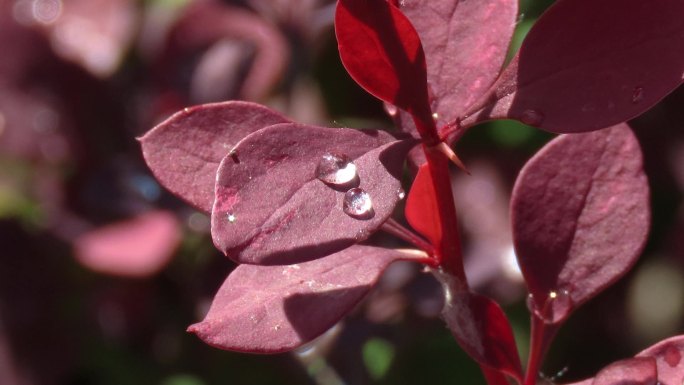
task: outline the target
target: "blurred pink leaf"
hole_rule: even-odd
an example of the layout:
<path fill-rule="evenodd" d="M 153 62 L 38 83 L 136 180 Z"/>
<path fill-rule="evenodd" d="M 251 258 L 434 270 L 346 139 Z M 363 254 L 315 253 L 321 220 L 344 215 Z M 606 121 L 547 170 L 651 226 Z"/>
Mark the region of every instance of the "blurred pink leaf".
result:
<path fill-rule="evenodd" d="M 238 142 L 250 133 L 271 125 L 289 121 L 278 113 L 252 102 L 230 102 L 208 104 L 189 108 L 175 114 L 154 128 L 140 139 L 145 160 L 159 181 L 172 192 L 203 211 L 210 213 L 214 202 L 214 190 L 217 170 L 221 161 Z"/>
<path fill-rule="evenodd" d="M 138 18 L 136 5 L 130 0 L 71 0 L 67 1 L 45 1 L 33 2 L 32 13 L 36 23 L 44 25 L 48 33 L 52 46 L 56 53 L 65 59 L 79 64 L 92 74 L 99 77 L 106 77 L 112 74 L 118 67 L 134 35 Z"/>
<path fill-rule="evenodd" d="M 650 357 L 645 357 L 641 358 L 635 358 L 618 361 L 601 370 L 593 380 L 592 385 L 655 385 L 659 384 L 658 380 L 659 378 L 655 360 Z"/>
<path fill-rule="evenodd" d="M 82 234 L 75 239 L 73 246 L 76 259 L 85 266 L 95 271 L 115 275 L 134 277 L 144 277 L 152 275 L 159 271 L 169 262 L 181 240 L 180 224 L 172 213 L 165 211 L 152 211 L 131 219 L 107 225 Z"/>
<path fill-rule="evenodd" d="M 534 298 L 535 307 L 546 321 L 554 323 L 565 319 L 573 309 L 597 294 L 624 274 L 636 261 L 646 241 L 650 222 L 649 190 L 638 142 L 627 125 L 620 125 L 591 133 L 564 135 L 552 141 L 531 159 L 521 171 L 514 188 L 511 206 L 514 241 L 519 262 L 529 290 Z"/>
<path fill-rule="evenodd" d="M 393 261 L 407 258 L 399 252 L 389 249 L 356 245 L 345 250 L 313 261 L 293 265 L 273 266 L 239 265 L 229 276 L 219 290 L 206 317 L 202 322 L 192 325 L 188 330 L 196 334 L 205 342 L 217 348 L 256 353 L 277 353 L 294 349 L 315 338 L 331 327 L 354 308 L 371 289 L 387 266 Z"/>
<path fill-rule="evenodd" d="M 222 2 L 213 0 L 199 0 L 191 3 L 184 9 L 183 14 L 174 26 L 169 39 L 169 46 L 159 65 L 163 72 L 186 64 L 177 60 L 187 55 L 194 54 L 221 41 L 228 41 L 255 53 L 247 67 L 228 68 L 217 63 L 222 70 L 234 72 L 229 78 L 235 80 L 241 77 L 239 96 L 244 99 L 256 101 L 264 98 L 281 77 L 289 61 L 290 55 L 286 39 L 274 25 L 253 13 L 237 7 L 228 6 Z M 216 83 L 213 87 L 226 88 L 225 84 Z M 172 81 L 176 81 L 177 74 L 171 72 Z M 206 71 L 207 67 L 194 69 Z M 200 75 L 194 74 L 195 78 L 208 75 Z"/>
<path fill-rule="evenodd" d="M 405 155 L 413 141 L 398 141 L 383 131 L 319 127 L 293 123 L 285 123 L 262 129 L 248 136 L 236 146 L 236 156 L 227 156 L 222 162 L 217 174 L 216 199 L 212 213 L 212 235 L 216 246 L 228 256 L 240 263 L 267 264 L 282 264 L 299 262 L 323 256 L 350 246 L 369 237 L 390 215 L 400 198 L 400 179 Z M 356 177 L 344 184 L 337 186 L 325 183 L 317 178 L 317 168 L 327 153 L 347 157 L 355 166 Z M 346 193 L 352 188 L 360 188 L 368 194 L 373 208 L 361 218 L 348 215 L 343 209 Z"/>
<path fill-rule="evenodd" d="M 558 133 L 582 132 L 603 128 L 629 120 L 646 111 L 682 83 L 684 75 L 684 49 L 684 23 L 680 22 L 684 11 L 684 2 L 680 0 L 664 0 L 653 2 L 638 0 L 559 0 L 535 24 L 527 36 L 517 56 L 503 73 L 487 96 L 464 124 L 468 126 L 487 119 L 516 119 L 524 123 Z"/>

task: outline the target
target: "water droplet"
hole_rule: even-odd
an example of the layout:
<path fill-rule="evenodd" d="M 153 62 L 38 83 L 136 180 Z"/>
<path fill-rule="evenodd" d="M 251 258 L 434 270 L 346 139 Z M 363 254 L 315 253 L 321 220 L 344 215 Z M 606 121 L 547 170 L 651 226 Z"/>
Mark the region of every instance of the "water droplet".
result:
<path fill-rule="evenodd" d="M 435 120 L 438 120 L 439 118 L 439 114 L 435 112 L 435 113 L 432 114 L 432 118 Z"/>
<path fill-rule="evenodd" d="M 555 290 L 549 292 L 540 308 L 531 293 L 527 299 L 527 306 L 531 313 L 548 324 L 555 324 L 561 322 L 567 318 L 575 307 L 569 292 L 566 290 Z"/>
<path fill-rule="evenodd" d="M 189 113 L 190 112 L 190 108 L 188 107 L 186 107 L 182 110 L 186 113 Z"/>
<path fill-rule="evenodd" d="M 353 217 L 362 219 L 371 217 L 373 214 L 373 209 L 370 196 L 367 192 L 360 188 L 352 188 L 345 193 L 343 204 L 343 209 L 345 213 Z"/>
<path fill-rule="evenodd" d="M 404 199 L 406 195 L 405 191 L 401 188 L 399 188 L 397 192 L 398 197 L 400 200 Z"/>
<path fill-rule="evenodd" d="M 528 109 L 523 112 L 520 117 L 520 121 L 525 124 L 532 126 L 538 125 L 542 123 L 544 119 L 544 115 L 538 111 L 532 109 Z"/>
<path fill-rule="evenodd" d="M 390 117 L 394 117 L 396 116 L 398 112 L 398 108 L 395 106 L 391 104 L 387 103 L 384 104 L 385 110 Z"/>
<path fill-rule="evenodd" d="M 235 223 L 237 218 L 236 217 L 234 214 L 230 213 L 227 214 L 227 219 L 229 223 Z"/>
<path fill-rule="evenodd" d="M 326 183 L 336 185 L 343 185 L 351 182 L 357 178 L 357 172 L 356 167 L 350 158 L 343 154 L 326 153 L 322 157 L 316 168 L 316 177 L 320 180 Z"/>
<path fill-rule="evenodd" d="M 635 87 L 633 90 L 631 99 L 632 103 L 636 104 L 640 102 L 644 99 L 644 92 L 643 87 Z"/>

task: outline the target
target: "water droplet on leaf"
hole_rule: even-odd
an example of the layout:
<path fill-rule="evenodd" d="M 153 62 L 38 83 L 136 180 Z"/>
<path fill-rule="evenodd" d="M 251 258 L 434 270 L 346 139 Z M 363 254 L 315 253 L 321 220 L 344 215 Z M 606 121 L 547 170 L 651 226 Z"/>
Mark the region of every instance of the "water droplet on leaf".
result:
<path fill-rule="evenodd" d="M 352 188 L 345 193 L 343 204 L 343 211 L 347 214 L 353 217 L 363 219 L 371 217 L 373 214 L 373 209 L 370 195 L 364 190 L 360 188 Z"/>
<path fill-rule="evenodd" d="M 398 198 L 401 200 L 404 199 L 406 195 L 405 191 L 401 188 L 397 191 Z"/>
<path fill-rule="evenodd" d="M 520 121 L 525 124 L 532 126 L 536 126 L 542 123 L 544 119 L 544 115 L 538 111 L 532 109 L 528 109 L 523 112 L 520 117 Z"/>
<path fill-rule="evenodd" d="M 391 104 L 386 103 L 385 105 L 385 109 L 387 113 L 390 117 L 394 117 L 396 116 L 398 112 L 398 108 L 395 106 Z"/>
<path fill-rule="evenodd" d="M 644 92 L 643 87 L 635 87 L 633 90 L 631 99 L 632 103 L 636 104 L 640 102 L 644 99 Z"/>
<path fill-rule="evenodd" d="M 236 217 L 234 214 L 230 213 L 227 214 L 227 219 L 229 223 L 235 223 L 237 218 Z"/>
<path fill-rule="evenodd" d="M 555 324 L 561 322 L 567 318 L 575 307 L 570 294 L 567 290 L 555 290 L 550 292 L 541 306 L 538 306 L 532 294 L 529 295 L 527 299 L 527 304 L 528 310 L 538 318 L 549 324 Z"/>
<path fill-rule="evenodd" d="M 322 157 L 316 168 L 316 177 L 323 182 L 334 185 L 343 185 L 351 182 L 356 179 L 357 175 L 356 167 L 350 158 L 343 154 L 326 153 Z"/>

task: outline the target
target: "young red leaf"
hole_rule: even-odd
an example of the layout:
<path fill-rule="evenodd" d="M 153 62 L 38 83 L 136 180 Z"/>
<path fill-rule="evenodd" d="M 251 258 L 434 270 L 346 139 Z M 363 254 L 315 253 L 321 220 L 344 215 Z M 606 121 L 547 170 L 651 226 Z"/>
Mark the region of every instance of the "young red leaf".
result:
<path fill-rule="evenodd" d="M 425 237 L 434 245 L 439 245 L 441 241 L 442 235 L 438 214 L 439 209 L 436 205 L 434 198 L 435 194 L 433 186 L 432 176 L 429 168 L 427 164 L 423 164 L 419 169 L 413 182 L 407 198 L 405 209 L 405 216 L 408 223 L 419 233 Z"/>
<path fill-rule="evenodd" d="M 217 170 L 221 161 L 236 144 L 247 135 L 268 126 L 289 121 L 278 113 L 260 105 L 246 102 L 223 102 L 225 103 L 207 104 L 189 108 L 175 114 L 154 128 L 140 139 L 145 160 L 159 181 L 172 192 L 196 207 L 210 213 L 214 202 L 214 190 Z"/>
<path fill-rule="evenodd" d="M 315 338 L 331 327 L 355 307 L 370 290 L 389 263 L 409 256 L 390 249 L 356 245 L 342 251 L 317 260 L 294 265 L 274 266 L 240 265 L 229 276 L 219 290 L 205 319 L 200 323 L 191 326 L 188 330 L 196 334 L 208 344 L 223 349 L 257 353 L 277 353 L 294 349 Z"/>
<path fill-rule="evenodd" d="M 427 78 L 432 110 L 436 115 L 437 126 L 441 127 L 461 117 L 467 107 L 473 104 L 487 91 L 501 70 L 515 26 L 517 15 L 518 1 L 512 0 L 461 1 L 455 0 L 408 0 L 401 2 L 400 8 L 418 32 L 425 53 L 427 66 Z M 415 127 L 409 115 L 405 113 L 399 113 L 398 125 L 406 132 L 415 132 Z"/>
<path fill-rule="evenodd" d="M 679 385 L 684 383 L 684 335 L 679 335 L 662 341 L 643 351 L 636 356 L 639 357 L 652 357 L 656 359 L 658 376 L 661 385 Z"/>
<path fill-rule="evenodd" d="M 74 253 L 77 260 L 85 266 L 95 271 L 109 274 L 132 277 L 144 277 L 149 276 L 157 272 L 169 262 L 181 240 L 180 226 L 175 216 L 171 213 L 164 211 L 157 211 L 143 214 L 132 219 L 111 224 L 80 235 L 74 240 Z"/>
<path fill-rule="evenodd" d="M 591 131 L 626 121 L 644 112 L 681 84 L 684 76 L 684 49 L 684 24 L 680 21 L 684 12 L 684 2 L 680 0 L 643 1 L 639 0 L 559 0 L 533 26 L 516 57 L 504 72 L 480 107 L 464 124 L 469 125 L 490 118 L 510 118 L 557 133 Z"/>
<path fill-rule="evenodd" d="M 623 275 L 635 262 L 646 240 L 650 221 L 649 194 L 647 180 L 642 168 L 642 158 L 638 143 L 628 126 L 623 124 L 592 133 L 564 135 L 552 141 L 529 161 L 521 172 L 514 187 L 511 208 L 514 241 L 519 262 L 529 290 L 534 299 L 535 308 L 546 321 L 554 323 L 566 318 L 573 308 L 588 300 Z"/>
<path fill-rule="evenodd" d="M 506 316 L 497 303 L 488 298 L 472 292 L 450 293 L 447 288 L 446 304 L 443 310 L 443 315 L 449 328 L 461 347 L 478 363 L 497 370 L 510 376 L 522 383 L 522 368 L 512 330 Z"/>
<path fill-rule="evenodd" d="M 290 123 L 268 127 L 247 137 L 236 146 L 236 156 L 228 156 L 222 162 L 217 174 L 216 199 L 212 214 L 212 235 L 216 246 L 228 256 L 240 263 L 265 264 L 280 264 L 295 263 L 320 257 L 343 249 L 365 239 L 389 217 L 400 198 L 400 178 L 406 153 L 414 141 L 398 141 L 385 132 L 372 130 L 365 131 L 339 128 L 327 128 Z M 348 182 L 337 185 L 325 182 L 317 177 L 319 165 L 325 164 L 331 155 L 352 161 L 354 169 Z M 351 198 L 358 198 L 360 212 L 353 216 L 346 213 L 344 207 Z M 372 207 L 360 207 L 369 200 Z M 352 169 L 346 167 L 343 174 Z"/>
<path fill-rule="evenodd" d="M 355 81 L 367 91 L 378 98 L 418 116 L 424 123 L 433 125 L 431 115 L 428 97 L 425 59 L 419 36 L 409 21 L 400 10 L 385 0 L 339 0 L 335 17 L 335 27 L 340 57 L 344 66 Z"/>

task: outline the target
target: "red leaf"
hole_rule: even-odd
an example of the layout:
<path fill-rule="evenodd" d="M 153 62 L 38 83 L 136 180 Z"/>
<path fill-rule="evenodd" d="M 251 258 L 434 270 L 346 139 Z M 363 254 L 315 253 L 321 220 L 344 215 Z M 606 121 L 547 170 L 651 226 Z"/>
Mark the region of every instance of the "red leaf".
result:
<path fill-rule="evenodd" d="M 431 172 L 427 164 L 423 164 L 418 170 L 417 174 L 413 182 L 407 198 L 405 209 L 405 216 L 407 221 L 417 232 L 425 237 L 434 245 L 438 245 L 441 243 L 442 233 L 438 214 L 439 210 L 433 197 L 435 196 Z"/>
<path fill-rule="evenodd" d="M 684 46 L 684 24 L 680 21 L 684 12 L 684 3 L 680 0 L 665 0 L 653 2 L 638 0 L 559 0 L 541 17 L 531 30 L 524 42 L 518 55 L 498 80 L 478 114 L 465 121 L 466 126 L 490 118 L 510 118 L 554 132 L 578 132 L 595 130 L 626 121 L 644 112 L 681 84 L 684 74 L 684 51 L 678 48 Z"/>
<path fill-rule="evenodd" d="M 369 93 L 384 101 L 397 106 L 418 117 L 426 124 L 432 124 L 428 96 L 425 58 L 419 37 L 409 20 L 403 15 L 399 9 L 384 0 L 339 0 L 335 17 L 335 26 L 341 60 L 344 66 L 355 81 Z"/>
<path fill-rule="evenodd" d="M 237 157 L 225 157 L 217 173 L 216 200 L 212 215 L 212 235 L 216 246 L 231 258 L 241 263 L 266 264 L 283 264 L 300 262 L 320 257 L 343 249 L 365 239 L 388 218 L 399 200 L 401 188 L 399 179 L 403 168 L 403 160 L 413 141 L 396 141 L 388 134 L 381 131 L 315 127 L 301 124 L 288 123 L 269 127 L 247 137 L 236 146 Z M 329 153 L 347 156 L 356 166 L 357 178 L 344 185 L 334 186 L 317 179 L 316 170 L 324 155 Z M 345 192 L 356 187 L 365 190 L 369 195 L 373 208 L 362 218 L 352 217 L 343 211 Z"/>
<path fill-rule="evenodd" d="M 140 139 L 145 160 L 159 181 L 172 192 L 203 211 L 210 212 L 214 201 L 214 189 L 217 169 L 221 161 L 232 148 L 242 139 L 249 134 L 270 125 L 289 121 L 276 112 L 257 104 L 245 102 L 223 102 L 225 103 L 207 104 L 186 109 L 175 114 L 154 128 Z"/>
<path fill-rule="evenodd" d="M 461 347 L 478 363 L 492 368 L 509 375 L 522 383 L 522 369 L 512 330 L 506 316 L 497 303 L 486 297 L 471 292 L 451 293 L 447 290 L 447 300 L 443 313 L 446 323 Z"/>
<path fill-rule="evenodd" d="M 240 265 L 230 275 L 219 290 L 204 321 L 191 326 L 188 330 L 196 334 L 208 344 L 223 349 L 257 353 L 278 353 L 296 348 L 325 332 L 355 307 L 371 289 L 387 266 L 392 262 L 407 257 L 394 250 L 357 245 L 327 257 L 296 265 L 272 266 Z"/>
<path fill-rule="evenodd" d="M 662 385 L 679 385 L 684 383 L 684 334 L 666 339 L 639 353 L 636 357 L 655 357 L 657 366 L 658 379 Z"/>
<path fill-rule="evenodd" d="M 530 292 L 534 298 L 535 307 L 548 322 L 555 323 L 567 317 L 573 308 L 588 300 L 623 275 L 635 262 L 646 240 L 650 221 L 649 194 L 647 179 L 643 172 L 641 153 L 636 139 L 627 125 L 621 125 L 588 134 L 564 135 L 554 140 L 531 159 L 521 172 L 514 188 L 511 206 L 514 241 L 519 262 Z"/>
<path fill-rule="evenodd" d="M 427 67 L 427 78 L 432 110 L 437 116 L 437 126 L 441 127 L 461 117 L 466 108 L 478 100 L 490 87 L 501 70 L 515 26 L 518 2 L 513 0 L 460 1 L 456 0 L 410 0 L 401 2 L 400 8 L 418 32 L 425 52 Z M 405 132 L 416 132 L 411 117 L 404 113 L 400 113 L 399 125 Z"/>
<path fill-rule="evenodd" d="M 132 219 L 111 224 L 80 235 L 74 242 L 74 251 L 76 259 L 85 266 L 95 271 L 116 275 L 134 277 L 144 277 L 149 276 L 157 272 L 169 262 L 181 240 L 180 226 L 174 215 L 165 211 L 156 211 L 144 214 Z"/>

